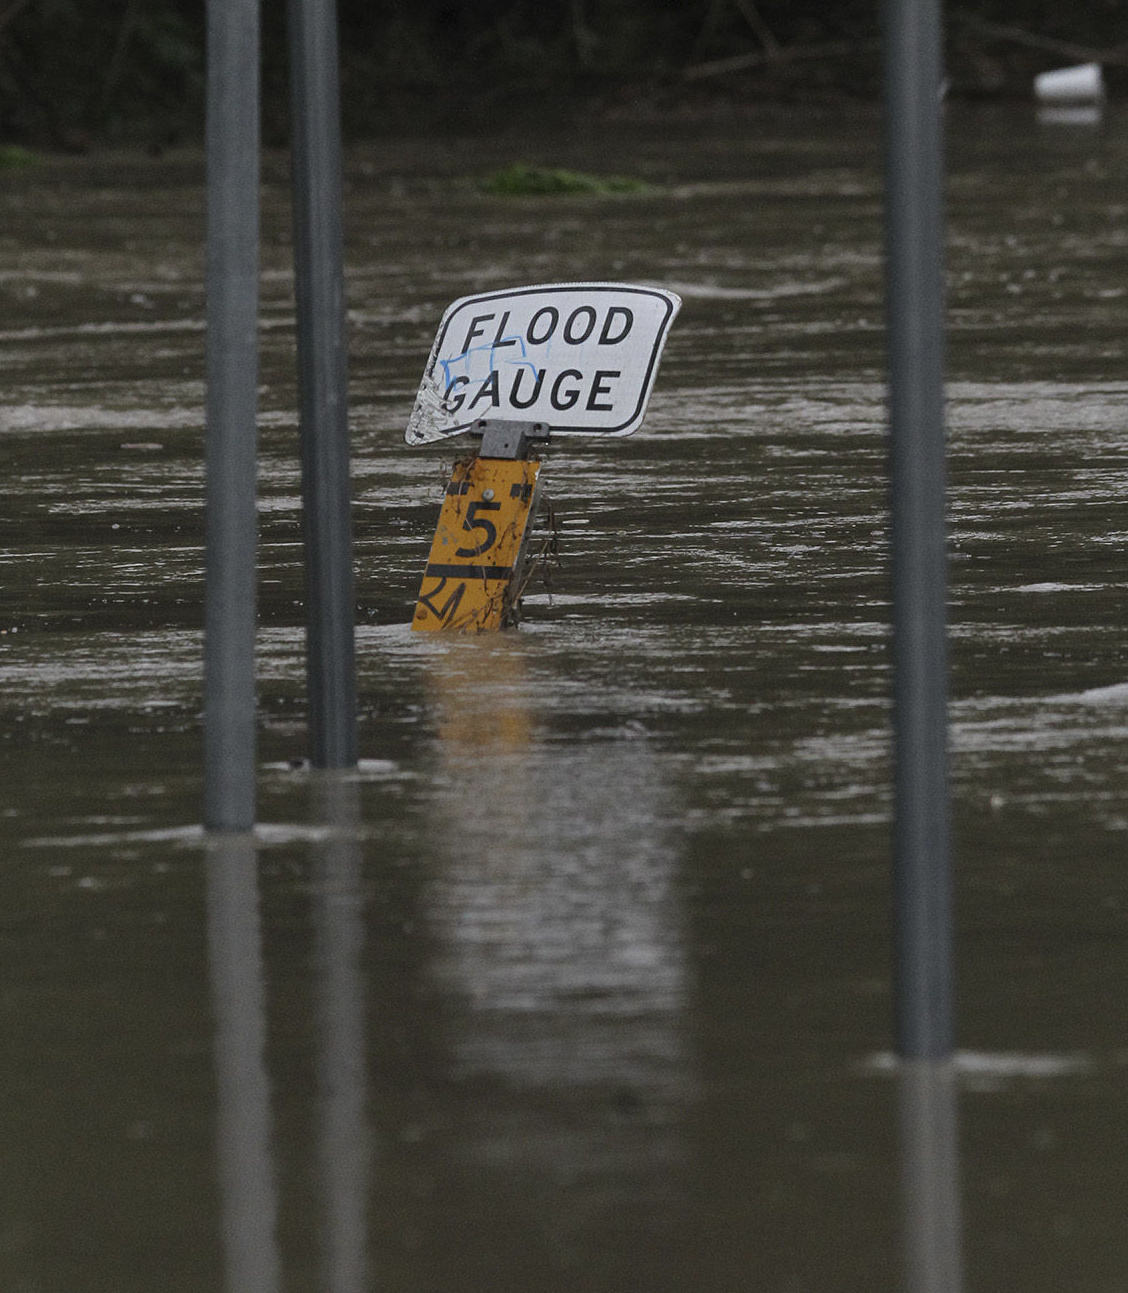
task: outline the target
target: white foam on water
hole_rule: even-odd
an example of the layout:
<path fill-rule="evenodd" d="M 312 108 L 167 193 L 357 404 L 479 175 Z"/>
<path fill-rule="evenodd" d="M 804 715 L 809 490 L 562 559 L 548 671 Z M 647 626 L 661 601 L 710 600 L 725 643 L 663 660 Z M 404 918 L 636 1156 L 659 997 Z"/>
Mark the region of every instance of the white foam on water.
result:
<path fill-rule="evenodd" d="M 22 841 L 22 846 L 29 848 L 77 848 L 119 846 L 125 844 L 150 843 L 170 843 L 188 846 L 202 844 L 205 839 L 205 832 L 200 824 L 157 829 L 117 831 L 33 838 Z"/>
<path fill-rule="evenodd" d="M 1073 700 L 1077 703 L 1089 705 L 1118 704 L 1128 704 L 1128 682 L 1085 690 L 1074 697 L 1064 698 Z"/>
<path fill-rule="evenodd" d="M 955 1073 L 962 1078 L 1006 1080 L 1017 1079 L 1043 1080 L 1084 1075 L 1094 1072 L 1098 1066 L 1093 1057 L 1086 1053 L 1053 1054 L 1049 1053 L 956 1051 L 951 1060 Z M 903 1062 L 900 1057 L 891 1052 L 879 1052 L 862 1060 L 858 1067 L 863 1072 L 879 1075 L 898 1073 Z"/>
<path fill-rule="evenodd" d="M 202 409 L 185 407 L 161 408 L 152 407 L 128 409 L 93 406 L 13 405 L 0 407 L 0 434 L 33 431 L 54 432 L 93 429 L 145 429 L 196 428 L 202 426 L 203 414 Z"/>
<path fill-rule="evenodd" d="M 670 289 L 687 298 L 700 299 L 767 300 L 783 299 L 796 296 L 825 294 L 847 286 L 849 281 L 841 276 L 825 280 L 812 282 L 784 282 L 769 288 L 735 288 L 706 283 L 692 283 L 678 282 L 669 284 Z"/>
<path fill-rule="evenodd" d="M 1014 591 L 1018 592 L 1039 593 L 1048 593 L 1078 591 L 1090 592 L 1103 590 L 1108 587 L 1118 587 L 1123 585 L 1091 584 L 1076 584 L 1056 582 L 1041 582 L 1016 586 Z"/>
<path fill-rule="evenodd" d="M 395 761 L 383 759 L 361 758 L 352 769 L 335 769 L 332 774 L 335 779 L 351 782 L 384 780 L 415 777 L 415 773 L 402 771 Z M 278 772 L 296 776 L 308 774 L 314 770 L 306 758 L 289 761 L 275 761 L 262 764 L 263 771 Z"/>
<path fill-rule="evenodd" d="M 158 829 L 114 831 L 30 838 L 22 841 L 22 847 L 57 849 L 115 847 L 143 844 L 171 844 L 187 847 L 199 847 L 207 844 L 210 837 L 200 824 Z M 274 847 L 297 843 L 319 843 L 345 836 L 349 838 L 364 838 L 368 833 L 363 827 L 344 830 L 337 825 L 324 823 L 305 823 L 261 822 L 254 825 L 253 834 L 256 844 L 261 847 Z"/>

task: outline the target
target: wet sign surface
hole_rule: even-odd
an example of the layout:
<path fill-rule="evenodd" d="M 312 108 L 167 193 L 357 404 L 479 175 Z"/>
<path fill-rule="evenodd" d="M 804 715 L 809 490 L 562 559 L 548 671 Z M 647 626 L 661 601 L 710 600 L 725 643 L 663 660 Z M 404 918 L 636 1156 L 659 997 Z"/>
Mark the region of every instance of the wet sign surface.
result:
<path fill-rule="evenodd" d="M 407 443 L 423 444 L 470 430 L 480 419 L 543 422 L 555 433 L 629 435 L 641 425 L 668 330 L 681 304 L 678 295 L 661 289 L 610 283 L 542 284 L 455 300 L 444 314 L 406 432 Z"/>
<path fill-rule="evenodd" d="M 511 616 L 520 588 L 513 588 L 514 576 L 519 580 L 524 544 L 534 504 L 539 461 L 509 460 L 475 457 L 456 464 L 446 493 L 411 627 L 418 630 L 482 631 L 503 628 Z"/>

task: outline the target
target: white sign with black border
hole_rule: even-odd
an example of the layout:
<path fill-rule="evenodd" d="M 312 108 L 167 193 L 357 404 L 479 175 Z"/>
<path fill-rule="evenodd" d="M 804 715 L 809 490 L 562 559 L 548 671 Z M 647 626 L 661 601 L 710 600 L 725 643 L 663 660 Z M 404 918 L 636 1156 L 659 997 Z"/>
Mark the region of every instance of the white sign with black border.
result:
<path fill-rule="evenodd" d="M 459 298 L 444 313 L 406 432 L 407 443 L 417 445 L 442 440 L 474 428 L 480 420 L 538 422 L 550 427 L 553 434 L 629 436 L 643 420 L 668 330 L 682 303 L 675 293 L 657 288 L 614 283 L 568 283 L 536 285 Z"/>

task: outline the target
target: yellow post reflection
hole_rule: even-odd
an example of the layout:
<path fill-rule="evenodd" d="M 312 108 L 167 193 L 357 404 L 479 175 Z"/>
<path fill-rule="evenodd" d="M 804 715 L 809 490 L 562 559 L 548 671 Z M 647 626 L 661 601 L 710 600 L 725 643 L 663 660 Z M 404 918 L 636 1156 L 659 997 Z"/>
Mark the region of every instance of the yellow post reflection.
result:
<path fill-rule="evenodd" d="M 679 857 L 671 831 L 672 809 L 657 757 L 636 725 L 609 726 L 585 741 L 543 739 L 537 722 L 550 704 L 535 675 L 535 640 L 513 636 L 453 639 L 432 657 L 426 683 L 438 722 L 437 771 L 431 822 L 433 869 L 425 903 L 435 946 L 431 973 L 454 1008 L 449 1041 L 455 1077 L 491 1080 L 513 1095 L 476 1111 L 470 1141 L 476 1138 L 483 1163 L 504 1143 L 517 1170 L 542 1182 L 590 1176 L 593 1162 L 603 1164 L 608 1188 L 648 1206 L 670 1202 L 684 1187 L 686 1109 L 696 1086 L 686 1031 L 687 959 L 673 876 Z M 577 1215 L 553 1218 L 563 1229 L 583 1224 Z"/>

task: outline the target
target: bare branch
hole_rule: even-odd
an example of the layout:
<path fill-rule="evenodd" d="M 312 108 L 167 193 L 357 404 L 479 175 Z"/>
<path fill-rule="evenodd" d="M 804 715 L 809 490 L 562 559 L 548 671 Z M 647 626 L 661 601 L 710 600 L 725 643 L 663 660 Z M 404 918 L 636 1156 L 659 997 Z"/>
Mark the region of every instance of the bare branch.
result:
<path fill-rule="evenodd" d="M 985 37 L 1017 44 L 1079 62 L 1095 62 L 1109 65 L 1128 66 L 1128 47 L 1121 45 L 1110 49 L 1102 50 L 1037 34 L 1013 25 L 992 23 L 966 11 L 957 10 L 952 13 L 952 18 Z"/>
<path fill-rule="evenodd" d="M 763 46 L 765 53 L 774 58 L 779 56 L 781 48 L 773 33 L 763 18 L 753 0 L 733 0 L 735 5 L 747 22 Z"/>
<path fill-rule="evenodd" d="M 683 78 L 691 81 L 785 62 L 828 59 L 875 51 L 880 48 L 880 42 L 876 40 L 844 41 L 785 47 L 777 47 L 776 53 L 758 52 L 739 55 L 688 66 L 682 72 Z"/>

